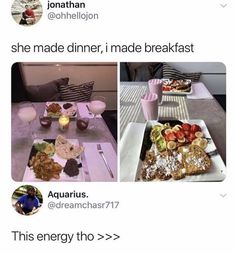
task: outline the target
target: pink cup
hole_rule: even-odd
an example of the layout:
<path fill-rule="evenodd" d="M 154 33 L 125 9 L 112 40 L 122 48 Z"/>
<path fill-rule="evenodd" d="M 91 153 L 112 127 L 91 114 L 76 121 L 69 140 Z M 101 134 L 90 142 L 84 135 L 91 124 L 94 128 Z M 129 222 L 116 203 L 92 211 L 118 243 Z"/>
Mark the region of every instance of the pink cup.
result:
<path fill-rule="evenodd" d="M 160 79 L 152 79 L 148 81 L 149 89 L 150 92 L 153 93 L 157 94 L 158 98 L 158 104 L 161 105 L 162 103 L 162 93 L 163 81 Z"/>
<path fill-rule="evenodd" d="M 141 103 L 144 116 L 146 120 L 156 120 L 158 116 L 158 98 L 157 94 L 153 93 L 145 93 L 141 98 Z"/>

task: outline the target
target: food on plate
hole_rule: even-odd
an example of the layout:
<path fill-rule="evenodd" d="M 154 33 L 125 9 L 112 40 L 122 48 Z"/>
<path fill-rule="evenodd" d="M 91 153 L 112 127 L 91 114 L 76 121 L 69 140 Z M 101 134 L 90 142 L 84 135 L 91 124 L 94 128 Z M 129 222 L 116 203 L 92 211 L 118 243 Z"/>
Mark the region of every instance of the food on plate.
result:
<path fill-rule="evenodd" d="M 163 91 L 174 92 L 190 92 L 191 90 L 191 80 L 186 80 L 180 79 L 182 80 L 168 79 L 164 79 L 163 82 Z"/>
<path fill-rule="evenodd" d="M 58 179 L 60 178 L 60 174 L 62 170 L 62 166 L 58 163 L 56 162 L 45 153 L 43 152 L 36 152 L 38 153 L 34 156 L 32 158 L 29 162 L 29 164 L 30 168 L 34 171 L 35 175 L 36 178 L 41 179 L 45 181 L 48 181 L 54 178 L 54 179 Z"/>
<path fill-rule="evenodd" d="M 74 159 L 78 157 L 84 150 L 85 149 L 81 146 L 76 146 L 70 143 L 67 139 L 60 135 L 56 138 L 55 145 L 56 154 L 63 159 L 69 159 L 74 158 Z"/>
<path fill-rule="evenodd" d="M 49 116 L 55 116 L 53 117 L 57 116 L 60 116 L 62 114 L 61 110 L 62 110 L 61 106 L 57 103 L 50 103 L 50 104 L 46 106 L 47 114 Z"/>
<path fill-rule="evenodd" d="M 81 164 L 78 164 L 76 160 L 74 159 L 68 159 L 66 163 L 63 171 L 69 176 L 72 177 L 79 175 L 79 167 L 81 167 Z"/>
<path fill-rule="evenodd" d="M 189 147 L 182 152 L 182 160 L 186 171 L 186 175 L 194 175 L 204 173 L 206 172 L 210 169 L 211 165 L 211 161 L 210 159 L 204 151 L 203 149 L 196 145 L 190 145 Z"/>
<path fill-rule="evenodd" d="M 77 108 L 75 104 L 67 103 L 65 104 L 63 104 L 63 108 L 64 108 L 63 114 L 67 116 L 72 117 L 76 116 L 77 110 Z M 65 109 L 64 105 L 67 105 Z M 71 105 L 69 108 L 68 105 Z"/>
<path fill-rule="evenodd" d="M 34 146 L 35 149 L 40 152 L 43 152 L 50 156 L 53 156 L 55 152 L 55 147 L 53 143 L 49 143 L 45 141 L 43 142 L 35 143 Z"/>
<path fill-rule="evenodd" d="M 204 150 L 207 147 L 208 143 L 200 126 L 195 124 L 184 123 L 181 125 L 176 125 L 172 128 L 169 123 L 163 124 L 158 123 L 158 124 L 152 127 L 150 134 L 150 139 L 152 143 L 151 148 L 147 150 L 142 166 L 139 178 L 145 181 L 160 180 L 167 180 L 171 179 L 178 180 L 190 175 L 195 175 L 208 172 L 211 167 L 211 161 L 210 159 Z"/>
<path fill-rule="evenodd" d="M 68 109 L 72 107 L 74 105 L 71 103 L 65 103 L 64 105 L 63 103 L 63 108 L 66 109 Z"/>

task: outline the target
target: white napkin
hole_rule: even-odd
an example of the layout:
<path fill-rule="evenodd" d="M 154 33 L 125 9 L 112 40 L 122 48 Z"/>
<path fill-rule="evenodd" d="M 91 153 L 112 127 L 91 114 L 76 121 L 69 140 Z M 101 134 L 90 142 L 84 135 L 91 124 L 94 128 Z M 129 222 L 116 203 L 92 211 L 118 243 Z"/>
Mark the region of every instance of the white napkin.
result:
<path fill-rule="evenodd" d="M 213 97 L 206 87 L 202 82 L 198 82 L 196 83 L 192 83 L 192 90 L 193 90 L 191 94 L 187 95 L 187 98 L 190 99 L 213 99 Z"/>
<path fill-rule="evenodd" d="M 86 108 L 86 104 L 88 107 L 89 103 L 90 102 L 80 102 L 76 104 L 78 105 L 77 106 L 80 118 L 81 117 L 92 118 L 94 117 L 92 113 L 90 114 L 89 115 L 89 111 L 87 107 Z M 99 118 L 103 117 L 100 115 L 95 116 L 98 118 Z"/>
<path fill-rule="evenodd" d="M 84 148 L 85 148 L 84 152 L 90 178 L 92 182 L 101 181 L 106 182 L 117 181 L 117 156 L 111 144 L 109 143 L 83 143 Z M 111 177 L 107 169 L 102 157 L 99 153 L 97 149 L 97 144 L 100 144 L 107 162 L 109 165 L 112 172 L 113 172 L 114 178 Z"/>
<path fill-rule="evenodd" d="M 143 137 L 143 135 L 145 128 L 145 123 L 129 123 L 126 128 L 121 140 L 120 145 L 120 181 L 124 181 L 128 182 L 130 181 L 134 181 L 135 179 L 136 174 L 139 161 L 139 156 L 141 149 Z"/>

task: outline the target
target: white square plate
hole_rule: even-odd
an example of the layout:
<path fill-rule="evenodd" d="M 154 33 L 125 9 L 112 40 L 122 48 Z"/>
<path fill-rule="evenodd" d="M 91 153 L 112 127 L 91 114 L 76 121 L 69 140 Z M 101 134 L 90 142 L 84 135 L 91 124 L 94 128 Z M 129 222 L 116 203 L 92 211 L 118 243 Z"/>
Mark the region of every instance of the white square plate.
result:
<path fill-rule="evenodd" d="M 225 165 L 220 155 L 218 154 L 216 155 L 211 157 L 212 165 L 210 170 L 206 173 L 198 175 L 188 176 L 182 179 L 176 181 L 193 181 L 197 182 L 206 181 L 222 181 L 225 179 L 226 169 Z M 208 144 L 205 150 L 206 154 L 217 149 L 212 139 L 204 121 L 202 120 L 182 120 L 183 124 L 184 123 L 196 124 L 200 126 L 205 137 L 205 138 L 209 138 L 211 139 Z M 157 124 L 157 121 L 147 121 L 145 128 L 144 135 L 145 136 L 149 136 L 148 132 L 152 127 L 153 126 Z M 141 181 L 139 176 L 141 171 L 143 161 L 140 158 L 137 169 L 135 181 Z M 144 144 L 146 140 L 143 136 L 143 140 L 141 149 L 145 150 Z M 166 180 L 169 181 L 175 181 L 177 180 L 169 179 L 171 180 Z M 160 182 L 160 180 L 154 180 L 152 181 Z M 141 157 L 141 151 L 140 153 L 140 157 Z"/>
<path fill-rule="evenodd" d="M 68 176 L 65 172 L 64 174 L 63 168 L 60 174 L 60 179 L 51 179 L 50 182 L 67 181 L 77 182 L 78 181 L 85 181 L 85 175 L 84 177 L 83 167 L 79 168 L 79 175 L 72 177 Z M 35 174 L 33 170 L 28 166 L 27 166 L 23 177 L 23 181 L 34 182 L 46 182 L 42 180 L 35 177 Z M 65 164 L 66 164 L 67 160 L 60 157 L 55 153 L 51 158 L 53 158 L 54 161 L 57 162 L 64 168 Z M 79 143 L 77 139 L 68 139 L 69 142 L 74 145 L 79 145 Z M 44 141 L 48 141 L 46 139 L 44 140 L 40 139 L 36 139 L 35 141 L 34 139 L 34 143 L 39 143 Z M 79 164 L 81 161 L 80 157 L 79 159 L 76 159 Z"/>

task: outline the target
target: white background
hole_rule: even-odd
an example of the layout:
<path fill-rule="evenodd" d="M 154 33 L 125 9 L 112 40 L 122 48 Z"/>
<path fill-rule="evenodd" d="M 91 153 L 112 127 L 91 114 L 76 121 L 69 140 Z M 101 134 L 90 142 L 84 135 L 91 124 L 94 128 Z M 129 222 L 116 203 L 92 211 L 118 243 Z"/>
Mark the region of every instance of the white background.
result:
<path fill-rule="evenodd" d="M 0 18 L 1 32 L 1 91 L 0 95 L 1 109 L 1 185 L 1 247 L 10 251 L 17 250 L 17 252 L 33 251 L 74 252 L 118 252 L 125 251 L 140 252 L 144 251 L 169 252 L 235 252 L 235 192 L 236 171 L 235 166 L 235 79 L 235 20 L 235 2 L 228 0 L 222 1 L 229 4 L 224 9 L 220 5 L 221 1 L 192 1 L 186 0 L 148 1 L 93 1 L 86 1 L 88 11 L 100 13 L 99 21 L 88 22 L 67 20 L 49 21 L 45 14 L 39 23 L 32 27 L 22 27 L 16 24 L 10 15 L 11 1 L 1 1 L 2 10 Z M 11 194 L 21 184 L 13 181 L 11 176 L 11 66 L 16 61 L 26 62 L 69 61 L 178 61 L 224 62 L 227 69 L 227 179 L 221 183 L 174 183 L 146 184 L 124 183 L 90 183 L 86 184 L 62 183 L 58 184 L 52 183 L 35 184 L 43 193 L 45 203 L 39 213 L 31 217 L 23 217 L 16 213 L 11 206 Z M 23 44 L 46 43 L 57 43 L 104 43 L 127 44 L 132 42 L 141 43 L 146 42 L 156 44 L 170 42 L 195 43 L 195 54 L 116 54 L 112 55 L 74 54 L 14 54 L 10 52 L 11 45 L 18 42 Z M 119 209 L 110 211 L 99 211 L 61 210 L 49 211 L 46 205 L 48 201 L 47 196 L 49 190 L 58 191 L 70 191 L 75 190 L 88 192 L 90 201 L 117 200 L 121 202 Z M 53 242 L 49 243 L 37 242 L 13 242 L 12 230 L 16 230 L 32 232 L 74 232 L 81 231 L 93 233 L 116 233 L 122 237 L 115 241 L 74 242 L 70 245 Z M 219 194 L 227 194 L 223 199 Z M 42 1 L 45 8 L 47 1 Z"/>

